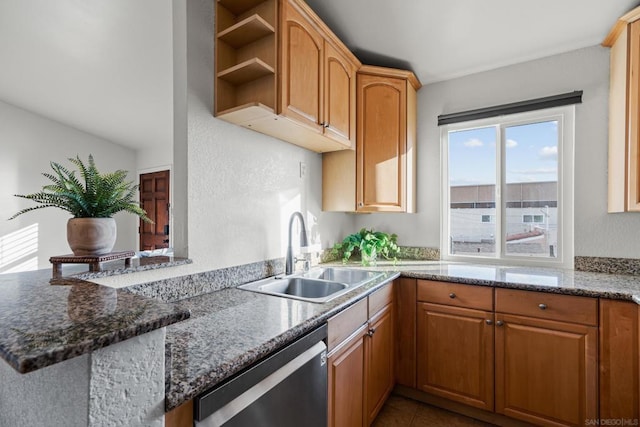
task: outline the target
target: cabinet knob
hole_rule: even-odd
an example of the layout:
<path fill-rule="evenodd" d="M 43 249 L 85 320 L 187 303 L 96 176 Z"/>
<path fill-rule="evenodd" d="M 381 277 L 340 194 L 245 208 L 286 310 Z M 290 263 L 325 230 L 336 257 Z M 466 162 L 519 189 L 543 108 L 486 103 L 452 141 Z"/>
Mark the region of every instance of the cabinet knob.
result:
<path fill-rule="evenodd" d="M 456 298 L 456 294 L 452 292 L 452 293 L 449 294 L 449 297 L 452 299 Z"/>
<path fill-rule="evenodd" d="M 373 336 L 376 330 L 374 329 L 376 328 L 370 328 L 367 333 L 368 336 L 371 337 Z"/>
<path fill-rule="evenodd" d="M 541 310 L 545 310 L 547 309 L 547 305 L 543 303 L 539 304 L 538 306 Z"/>
<path fill-rule="evenodd" d="M 323 127 L 326 128 L 328 128 L 330 126 L 329 123 L 325 123 L 327 122 L 323 123 Z"/>
<path fill-rule="evenodd" d="M 503 326 L 504 322 L 503 324 L 503 321 L 497 321 L 496 324 L 498 326 Z"/>
<path fill-rule="evenodd" d="M 363 206 L 363 203 L 362 202 L 358 202 L 358 206 L 361 207 Z"/>
<path fill-rule="evenodd" d="M 493 320 L 490 319 L 486 319 L 485 321 L 487 325 L 491 325 L 493 324 Z"/>

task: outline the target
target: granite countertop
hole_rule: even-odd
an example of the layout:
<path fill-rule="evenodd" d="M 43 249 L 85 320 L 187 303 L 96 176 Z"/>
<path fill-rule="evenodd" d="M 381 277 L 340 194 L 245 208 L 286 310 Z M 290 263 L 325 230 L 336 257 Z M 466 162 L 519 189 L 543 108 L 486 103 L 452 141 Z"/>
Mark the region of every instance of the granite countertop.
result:
<path fill-rule="evenodd" d="M 117 275 L 127 274 L 145 271 L 154 270 L 193 263 L 191 259 L 185 258 L 159 255 L 161 256 L 139 257 L 130 258 L 130 266 L 125 265 L 124 259 L 105 262 L 101 264 L 101 270 L 95 272 L 87 271 L 88 267 L 86 264 L 63 264 L 63 272 L 65 276 L 71 276 L 86 280 L 90 280 Z"/>
<path fill-rule="evenodd" d="M 70 278 L 51 279 L 51 270 L 0 275 L 0 356 L 20 372 L 29 372 L 168 325 L 166 347 L 166 409 L 171 410 L 244 369 L 324 323 L 327 319 L 398 276 L 423 279 L 634 301 L 640 304 L 640 276 L 632 275 L 594 273 L 562 269 L 474 264 L 440 261 L 402 261 L 397 264 L 382 262 L 375 267 L 363 267 L 353 262 L 346 266 L 384 272 L 381 277 L 327 303 L 318 304 L 239 290 L 235 285 L 267 276 L 281 270 L 281 265 L 264 262 L 168 279 L 159 285 L 144 284 L 118 289 L 99 285 L 82 280 L 94 278 L 93 273 L 81 272 Z M 150 259 L 132 267 L 137 271 L 175 265 L 174 260 Z M 165 296 L 176 295 L 176 299 L 186 297 L 177 290 L 187 288 L 200 294 L 175 302 L 171 298 L 160 301 L 161 297 L 154 293 L 160 289 Z M 113 264 L 104 274 L 121 274 L 131 270 Z"/>
<path fill-rule="evenodd" d="M 180 308 L 191 310 L 191 319 L 167 327 L 166 362 L 166 385 L 165 406 L 168 411 L 189 400 L 326 322 L 329 317 L 360 300 L 389 281 L 399 276 L 398 272 L 385 272 L 382 276 L 342 296 L 323 304 L 313 303 L 252 292 L 231 287 L 176 302 Z"/>
<path fill-rule="evenodd" d="M 363 267 L 356 263 L 348 263 L 347 267 L 381 271 L 386 274 L 382 278 L 355 290 L 342 297 L 324 304 L 316 304 L 240 290 L 233 287 L 179 301 L 177 305 L 192 312 L 190 319 L 167 328 L 167 347 L 166 411 L 170 410 L 191 399 L 323 323 L 331 316 L 359 300 L 388 281 L 399 276 L 413 278 L 461 283 L 473 285 L 500 287 L 633 301 L 640 304 L 640 276 L 583 272 L 563 269 L 472 264 L 441 261 L 402 261 L 397 264 L 383 262 L 374 267 Z M 344 266 L 340 263 L 331 263 L 326 266 Z"/>
<path fill-rule="evenodd" d="M 40 270 L 31 272 L 0 275 L 0 356 L 19 372 L 27 373 L 157 329 L 188 318 L 190 312 L 175 305 L 140 296 L 127 291 L 102 286 L 73 277 L 69 278 L 51 279 L 52 270 Z"/>
<path fill-rule="evenodd" d="M 421 261 L 403 261 L 395 266 L 391 263 L 387 263 L 374 267 L 361 267 L 372 270 L 393 271 L 400 272 L 403 277 L 452 282 L 484 286 L 519 289 L 573 295 L 634 301 L 640 305 L 640 276 L 636 275 L 598 273 L 554 268 L 470 264 L 456 262 L 436 261 L 429 262 Z M 361 268 L 355 263 L 348 266 Z"/>

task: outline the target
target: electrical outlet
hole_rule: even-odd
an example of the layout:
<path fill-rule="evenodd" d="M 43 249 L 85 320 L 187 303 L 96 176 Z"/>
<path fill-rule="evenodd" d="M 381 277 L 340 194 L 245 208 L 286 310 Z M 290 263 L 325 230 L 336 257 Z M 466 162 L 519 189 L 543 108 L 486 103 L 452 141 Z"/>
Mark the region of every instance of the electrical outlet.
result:
<path fill-rule="evenodd" d="M 306 176 L 307 170 L 307 166 L 305 162 L 300 162 L 299 167 L 299 172 L 300 178 L 304 178 Z"/>

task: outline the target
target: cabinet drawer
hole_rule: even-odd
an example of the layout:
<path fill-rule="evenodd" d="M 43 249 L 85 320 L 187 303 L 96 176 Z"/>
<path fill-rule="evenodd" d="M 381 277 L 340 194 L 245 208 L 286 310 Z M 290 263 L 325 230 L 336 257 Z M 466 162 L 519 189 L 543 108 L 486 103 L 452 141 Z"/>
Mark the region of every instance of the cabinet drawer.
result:
<path fill-rule="evenodd" d="M 493 288 L 489 287 L 478 286 L 435 281 L 418 280 L 417 287 L 417 301 L 426 302 L 462 307 L 471 308 L 488 311 L 493 311 Z"/>
<path fill-rule="evenodd" d="M 556 294 L 541 292 L 506 289 L 496 289 L 496 312 L 507 313 L 554 320 L 597 326 L 597 299 L 595 298 Z"/>
<path fill-rule="evenodd" d="M 344 340 L 352 334 L 362 325 L 366 323 L 368 318 L 367 313 L 367 298 L 365 298 L 350 307 L 328 319 L 328 353 L 332 350 Z"/>
<path fill-rule="evenodd" d="M 368 300 L 368 317 L 370 318 L 388 304 L 392 302 L 393 298 L 393 282 L 386 285 L 378 290 L 369 295 Z"/>

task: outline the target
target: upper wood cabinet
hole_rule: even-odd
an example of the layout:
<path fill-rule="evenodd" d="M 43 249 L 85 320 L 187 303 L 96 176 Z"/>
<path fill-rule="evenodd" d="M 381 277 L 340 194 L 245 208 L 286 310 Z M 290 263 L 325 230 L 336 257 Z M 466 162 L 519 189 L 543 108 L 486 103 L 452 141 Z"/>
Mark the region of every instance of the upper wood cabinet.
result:
<path fill-rule="evenodd" d="M 319 152 L 348 149 L 355 145 L 355 74 L 361 63 L 355 57 L 302 0 L 217 0 L 215 113 L 216 117 L 301 146 Z"/>
<path fill-rule="evenodd" d="M 616 24 L 604 41 L 603 46 L 610 47 L 610 79 L 609 120 L 608 211 L 613 212 L 640 211 L 640 166 L 639 162 L 640 144 L 640 22 L 640 8 L 636 8 L 622 17 Z"/>
<path fill-rule="evenodd" d="M 320 25 L 312 13 L 301 2 L 290 0 L 283 4 L 283 26 L 281 45 L 282 66 L 281 81 L 282 86 L 280 111 L 283 116 L 291 118 L 307 126 L 312 130 L 350 149 L 355 142 L 355 95 L 356 71 L 360 64 L 349 51 L 337 41 L 334 36 Z"/>
<path fill-rule="evenodd" d="M 415 212 L 415 192 L 416 92 L 421 86 L 414 74 L 409 71 L 363 65 L 357 73 L 356 90 L 356 150 L 323 155 L 323 211 L 382 212 Z"/>

